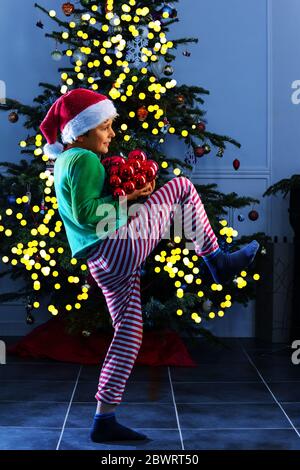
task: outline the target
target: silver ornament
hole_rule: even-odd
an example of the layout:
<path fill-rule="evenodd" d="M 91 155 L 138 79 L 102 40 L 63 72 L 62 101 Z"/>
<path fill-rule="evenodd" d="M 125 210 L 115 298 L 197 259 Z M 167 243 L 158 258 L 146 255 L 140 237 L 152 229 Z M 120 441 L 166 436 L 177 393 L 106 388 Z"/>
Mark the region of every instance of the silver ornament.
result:
<path fill-rule="evenodd" d="M 168 65 L 164 67 L 163 72 L 166 76 L 168 76 L 172 75 L 174 71 L 172 66 Z"/>
<path fill-rule="evenodd" d="M 75 50 L 73 54 L 71 60 L 72 64 L 74 64 L 75 66 L 76 61 L 80 60 L 83 63 L 81 64 L 85 64 L 86 63 L 88 59 L 86 54 L 83 53 L 79 50 Z"/>
<path fill-rule="evenodd" d="M 62 58 L 62 53 L 58 50 L 56 50 L 52 52 L 51 55 L 53 59 L 53 60 L 57 61 L 60 61 Z"/>
<path fill-rule="evenodd" d="M 118 15 L 114 14 L 114 15 L 109 21 L 110 25 L 116 27 L 114 26 L 118 26 L 120 23 L 120 19 Z"/>

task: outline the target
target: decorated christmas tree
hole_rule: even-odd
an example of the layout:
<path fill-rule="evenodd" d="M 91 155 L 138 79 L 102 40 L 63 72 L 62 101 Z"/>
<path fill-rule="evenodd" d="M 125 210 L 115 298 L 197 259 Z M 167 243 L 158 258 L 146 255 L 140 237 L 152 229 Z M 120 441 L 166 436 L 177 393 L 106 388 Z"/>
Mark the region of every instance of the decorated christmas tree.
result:
<path fill-rule="evenodd" d="M 46 298 L 49 312 L 66 319 L 70 330 L 88 334 L 98 328 L 111 328 L 111 321 L 102 292 L 94 282 L 84 260 L 72 258 L 63 225 L 60 220 L 53 182 L 53 162 L 42 150 L 45 142 L 38 128 L 52 103 L 61 95 L 72 89 L 82 87 L 101 92 L 114 101 L 119 116 L 115 124 L 116 136 L 110 149 L 110 154 L 127 158 L 128 154 L 135 149 L 142 149 L 149 158 L 157 162 L 159 169 L 156 189 L 173 177 L 183 175 L 188 177 L 199 160 L 205 158 L 224 158 L 227 144 L 240 147 L 239 143 L 228 136 L 215 134 L 206 123 L 203 97 L 210 93 L 200 86 L 178 85 L 174 77 L 175 50 L 179 50 L 189 60 L 188 43 L 197 42 L 197 38 L 169 39 L 169 26 L 178 21 L 176 7 L 162 1 L 142 0 L 109 0 L 105 1 L 81 0 L 75 5 L 69 2 L 63 4 L 60 12 L 48 11 L 39 5 L 34 5 L 43 14 L 49 15 L 56 24 L 56 30 L 46 36 L 56 41 L 56 49 L 51 53 L 53 60 L 69 62 L 59 69 L 60 79 L 59 84 L 40 83 L 41 92 L 34 100 L 34 105 L 28 106 L 9 98 L 0 108 L 9 112 L 9 119 L 13 124 L 21 114 L 26 117 L 25 126 L 27 133 L 19 143 L 22 153 L 30 157 L 17 163 L 1 162 L 1 168 L 7 170 L 0 175 L 1 214 L 0 218 L 1 262 L 7 266 L 0 276 L 11 275 L 12 279 L 21 279 L 24 285 L 17 291 L 9 291 L 0 295 L 0 302 L 22 298 L 27 299 L 26 318 L 28 323 L 32 323 L 38 314 L 42 298 Z M 165 327 L 190 334 L 208 334 L 207 322 L 224 315 L 234 302 L 246 305 L 255 295 L 255 282 L 259 277 L 254 268 L 236 277 L 229 285 L 223 286 L 214 283 L 205 265 L 186 245 L 186 238 L 171 237 L 162 241 L 143 265 L 141 286 L 145 329 L 159 329 Z M 236 230 L 228 225 L 226 217 L 230 209 L 240 209 L 260 202 L 250 197 L 239 197 L 236 193 L 224 194 L 218 191 L 216 184 L 205 185 L 195 184 L 204 204 L 214 231 L 219 237 L 219 243 L 223 250 L 234 250 L 254 237 L 263 244 L 267 237 L 262 233 L 239 238 Z M 169 139 L 184 141 L 186 151 L 182 159 L 174 158 L 166 152 Z M 251 220 L 258 218 L 258 212 L 253 210 L 248 213 Z M 232 162 L 236 171 L 239 167 L 239 159 Z M 36 26 L 44 28 L 40 20 Z"/>

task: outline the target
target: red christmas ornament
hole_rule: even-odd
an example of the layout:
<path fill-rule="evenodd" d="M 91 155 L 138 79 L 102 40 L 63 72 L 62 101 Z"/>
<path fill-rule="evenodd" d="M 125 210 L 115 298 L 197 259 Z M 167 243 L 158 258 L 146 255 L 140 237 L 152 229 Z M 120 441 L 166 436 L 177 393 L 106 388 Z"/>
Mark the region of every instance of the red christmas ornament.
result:
<path fill-rule="evenodd" d="M 147 156 L 145 152 L 143 150 L 139 149 L 134 149 L 136 150 L 131 151 L 128 156 L 128 160 L 135 159 L 140 161 L 143 162 L 147 160 Z"/>
<path fill-rule="evenodd" d="M 140 121 L 144 121 L 147 117 L 149 113 L 145 106 L 140 107 L 137 111 L 137 116 L 139 120 Z"/>
<path fill-rule="evenodd" d="M 134 192 L 136 188 L 134 181 L 125 181 L 127 182 L 123 183 L 123 188 L 126 193 L 126 194 L 130 194 Z"/>
<path fill-rule="evenodd" d="M 14 111 L 10 113 L 8 117 L 8 119 L 11 123 L 15 123 L 19 120 L 19 116 L 18 116 L 17 112 L 14 112 Z"/>
<path fill-rule="evenodd" d="M 197 157 L 202 157 L 205 153 L 205 148 L 201 146 L 197 147 L 196 147 L 194 152 Z"/>
<path fill-rule="evenodd" d="M 238 170 L 240 166 L 240 161 L 237 159 L 236 158 L 233 162 L 233 166 L 235 170 Z"/>
<path fill-rule="evenodd" d="M 130 164 L 134 169 L 136 174 L 137 173 L 141 170 L 141 167 L 142 165 L 140 161 L 135 159 L 130 159 Z"/>
<path fill-rule="evenodd" d="M 128 163 L 126 163 L 120 167 L 120 176 L 122 180 L 127 180 L 131 179 L 134 175 L 135 171 L 134 172 L 134 167 Z"/>
<path fill-rule="evenodd" d="M 253 210 L 249 212 L 248 216 L 251 221 L 256 221 L 259 217 L 259 215 L 257 211 L 255 210 Z"/>
<path fill-rule="evenodd" d="M 147 182 L 152 182 L 156 177 L 156 172 L 154 168 L 150 167 L 146 170 L 145 174 L 146 172 L 146 178 Z"/>
<path fill-rule="evenodd" d="M 155 178 L 159 170 L 159 164 L 154 160 L 147 160 L 147 155 L 142 149 L 136 149 L 130 152 L 127 160 L 120 156 L 106 157 L 102 162 L 109 176 L 109 182 L 113 196 L 116 198 L 122 196 L 133 193 L 137 189 L 141 189 L 145 187 L 148 182 L 152 182 Z"/>
<path fill-rule="evenodd" d="M 155 171 L 157 173 L 159 169 L 159 166 L 157 162 L 153 160 L 147 160 L 147 162 L 146 162 L 148 167 L 152 167 Z"/>
<path fill-rule="evenodd" d="M 204 122 L 201 122 L 197 123 L 197 128 L 200 132 L 204 132 L 206 128 L 206 126 Z"/>
<path fill-rule="evenodd" d="M 146 184 L 146 178 L 143 174 L 139 173 L 136 175 L 135 176 L 135 183 L 136 189 L 142 189 Z"/>
<path fill-rule="evenodd" d="M 119 166 L 117 165 L 113 165 L 109 168 L 109 172 L 110 176 L 117 175 L 119 175 Z"/>
<path fill-rule="evenodd" d="M 122 165 L 126 163 L 126 159 L 120 156 L 111 156 L 113 157 L 108 157 L 110 160 L 110 164 L 117 165 Z"/>
<path fill-rule="evenodd" d="M 122 165 L 127 162 L 126 161 L 125 158 L 119 156 L 119 155 L 115 155 L 112 157 L 107 157 L 102 160 L 101 161 L 102 165 L 104 166 L 106 170 L 108 170 L 113 166 L 118 166 Z"/>
<path fill-rule="evenodd" d="M 113 197 L 116 198 L 124 196 L 126 196 L 126 194 L 125 190 L 119 187 L 120 188 L 116 188 L 113 192 Z"/>
<path fill-rule="evenodd" d="M 72 3 L 68 2 L 67 2 L 62 5 L 62 9 L 64 13 L 66 16 L 70 16 L 74 11 L 75 7 Z"/>
<path fill-rule="evenodd" d="M 120 177 L 116 175 L 112 175 L 114 176 L 111 176 L 109 181 L 110 185 L 112 188 L 116 188 L 120 186 L 122 183 L 122 181 Z"/>
<path fill-rule="evenodd" d="M 156 176 L 157 171 L 156 169 L 151 162 L 150 162 L 147 161 L 142 164 L 142 171 L 145 175 L 147 183 L 148 182 L 150 182 L 154 180 Z"/>

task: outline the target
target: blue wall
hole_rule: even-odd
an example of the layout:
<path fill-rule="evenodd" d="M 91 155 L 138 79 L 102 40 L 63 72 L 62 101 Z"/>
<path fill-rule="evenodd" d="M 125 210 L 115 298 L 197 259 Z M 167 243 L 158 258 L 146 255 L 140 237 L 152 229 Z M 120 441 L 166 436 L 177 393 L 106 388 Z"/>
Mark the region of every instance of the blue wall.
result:
<path fill-rule="evenodd" d="M 292 83 L 300 79 L 299 64 L 300 33 L 299 26 L 300 5 L 298 0 L 208 0 L 182 0 L 176 7 L 181 21 L 172 27 L 169 38 L 196 36 L 200 42 L 186 46 L 191 53 L 189 58 L 182 56 L 183 46 L 178 49 L 174 76 L 179 83 L 199 85 L 210 90 L 210 96 L 204 99 L 207 111 L 208 129 L 237 139 L 242 145 L 241 150 L 229 145 L 223 159 L 215 157 L 215 152 L 199 160 L 192 177 L 194 181 L 206 183 L 216 182 L 223 191 L 235 191 L 241 195 L 248 195 L 261 199 L 261 206 L 255 207 L 261 215 L 256 223 L 247 220 L 248 209 L 241 211 L 247 218 L 242 224 L 237 219 L 238 212 L 230 212 L 230 221 L 240 233 L 251 233 L 262 230 L 271 235 L 287 236 L 291 240 L 292 234 L 287 215 L 287 202 L 280 197 L 262 199 L 262 194 L 269 185 L 284 177 L 299 173 L 298 139 L 299 104 L 296 98 L 292 102 Z M 6 81 L 7 95 L 29 104 L 38 93 L 38 82 L 43 81 L 58 83 L 57 69 L 58 64 L 51 59 L 50 54 L 55 48 L 55 41 L 44 38 L 44 32 L 53 30 L 53 22 L 33 7 L 34 2 L 30 0 L 2 0 L 0 6 L 0 37 L 1 59 L 0 80 Z M 0 114 L 0 137 L 2 145 L 1 160 L 19 161 L 20 156 L 18 142 L 26 136 L 20 119 L 19 123 L 13 125 L 8 122 L 5 114 Z M 240 315 L 230 314 L 228 318 L 214 323 L 215 332 L 226 335 L 252 336 L 254 326 L 252 306 Z M 42 5 L 60 12 L 62 0 L 43 0 Z M 241 161 L 240 171 L 236 172 L 231 165 L 235 157 Z M 39 18 L 45 23 L 44 31 L 34 25 Z M 177 145 L 177 152 L 184 152 L 181 146 Z"/>

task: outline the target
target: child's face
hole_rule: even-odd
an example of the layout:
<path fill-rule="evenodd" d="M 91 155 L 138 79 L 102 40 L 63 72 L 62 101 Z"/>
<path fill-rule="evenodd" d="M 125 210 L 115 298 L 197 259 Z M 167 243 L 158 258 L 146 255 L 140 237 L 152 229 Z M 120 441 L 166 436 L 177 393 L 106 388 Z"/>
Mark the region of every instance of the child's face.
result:
<path fill-rule="evenodd" d="M 115 134 L 112 128 L 113 119 L 108 119 L 99 125 L 95 128 L 89 131 L 88 136 L 80 136 L 76 139 L 81 145 L 82 147 L 92 151 L 98 154 L 106 154 L 108 151 L 110 142 L 115 135 Z"/>

